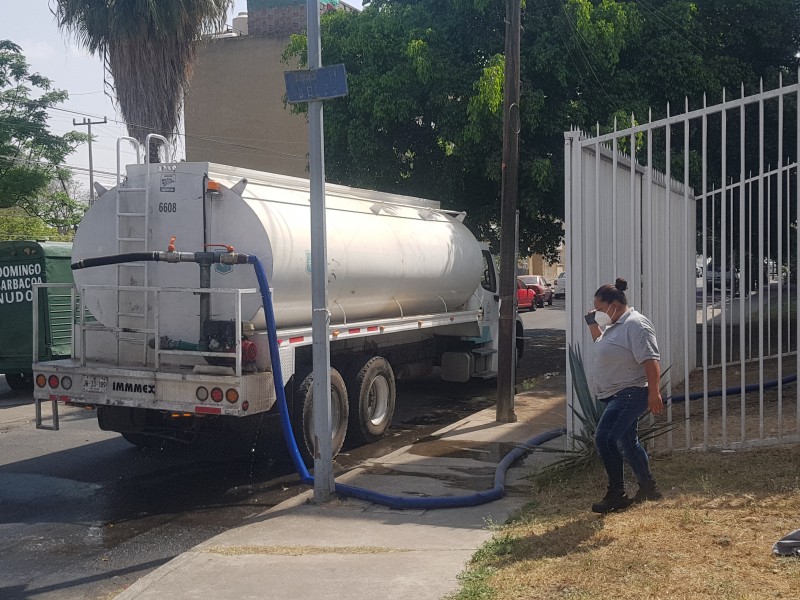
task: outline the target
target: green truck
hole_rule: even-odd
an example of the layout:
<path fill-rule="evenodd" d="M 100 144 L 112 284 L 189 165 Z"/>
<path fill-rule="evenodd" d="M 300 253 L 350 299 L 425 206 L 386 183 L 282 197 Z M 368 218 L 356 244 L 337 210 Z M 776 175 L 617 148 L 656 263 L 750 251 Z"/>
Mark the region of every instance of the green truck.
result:
<path fill-rule="evenodd" d="M 32 328 L 33 284 L 38 283 L 72 283 L 71 260 L 72 244 L 64 242 L 0 241 L 0 373 L 4 374 L 9 387 L 15 390 L 32 389 L 33 334 Z M 46 295 L 47 300 L 40 301 L 39 330 L 39 361 L 69 357 L 71 353 L 71 292 L 69 287 L 42 290 L 39 294 Z"/>

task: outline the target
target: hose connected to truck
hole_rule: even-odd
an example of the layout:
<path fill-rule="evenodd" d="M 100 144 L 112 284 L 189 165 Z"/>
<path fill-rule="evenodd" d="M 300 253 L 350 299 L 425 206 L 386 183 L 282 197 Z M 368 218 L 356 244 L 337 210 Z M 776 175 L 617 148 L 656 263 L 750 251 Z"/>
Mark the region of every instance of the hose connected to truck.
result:
<path fill-rule="evenodd" d="M 266 319 L 268 340 L 281 429 L 294 466 L 302 481 L 307 484 L 313 484 L 313 477 L 309 472 L 303 460 L 293 434 L 285 392 L 278 345 L 271 292 L 263 265 L 257 256 L 235 253 L 229 245 L 229 253 L 191 252 L 175 252 L 171 246 L 168 252 L 141 252 L 84 259 L 71 265 L 73 270 L 142 261 L 177 263 L 182 262 L 236 264 L 251 264 L 255 271 Z M 513 463 L 532 449 L 565 434 L 565 428 L 556 428 L 533 437 L 510 452 L 500 461 L 495 472 L 493 488 L 479 492 L 457 496 L 431 497 L 413 497 L 395 496 L 344 484 L 335 483 L 335 491 L 342 496 L 358 499 L 397 509 L 431 509 L 469 507 L 476 506 L 500 499 L 505 495 L 505 474 Z"/>

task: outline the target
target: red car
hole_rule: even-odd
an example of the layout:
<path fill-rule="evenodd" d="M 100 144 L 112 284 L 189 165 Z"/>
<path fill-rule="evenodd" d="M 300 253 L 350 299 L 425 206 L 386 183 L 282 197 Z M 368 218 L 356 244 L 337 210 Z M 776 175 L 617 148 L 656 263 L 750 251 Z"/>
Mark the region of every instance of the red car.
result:
<path fill-rule="evenodd" d="M 536 311 L 536 294 L 534 290 L 527 287 L 519 277 L 517 280 L 517 289 L 518 311 L 526 310 Z"/>
<path fill-rule="evenodd" d="M 536 294 L 536 304 L 540 307 L 544 307 L 545 303 L 549 305 L 553 305 L 553 290 L 551 286 L 543 276 L 537 275 L 523 275 L 518 278 L 529 288 L 534 290 Z"/>

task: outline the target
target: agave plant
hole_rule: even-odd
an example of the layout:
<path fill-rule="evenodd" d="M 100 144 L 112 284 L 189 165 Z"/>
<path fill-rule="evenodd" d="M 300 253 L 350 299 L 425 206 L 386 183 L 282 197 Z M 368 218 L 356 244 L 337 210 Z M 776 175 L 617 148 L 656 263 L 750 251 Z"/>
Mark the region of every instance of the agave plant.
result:
<path fill-rule="evenodd" d="M 591 392 L 580 348 L 573 348 L 571 344 L 568 348 L 568 356 L 574 394 L 578 405 L 573 404 L 570 408 L 574 416 L 581 424 L 580 430 L 572 434 L 573 447 L 567 450 L 543 448 L 540 450 L 561 452 L 567 454 L 546 468 L 546 471 L 561 470 L 579 470 L 588 468 L 600 460 L 595 443 L 595 435 L 597 427 L 605 409 L 605 404 L 598 400 Z M 669 431 L 678 424 L 674 422 L 664 422 L 648 423 L 650 414 L 644 413 L 639 420 L 639 440 L 644 444 Z M 662 379 L 670 369 L 668 368 L 662 372 Z"/>

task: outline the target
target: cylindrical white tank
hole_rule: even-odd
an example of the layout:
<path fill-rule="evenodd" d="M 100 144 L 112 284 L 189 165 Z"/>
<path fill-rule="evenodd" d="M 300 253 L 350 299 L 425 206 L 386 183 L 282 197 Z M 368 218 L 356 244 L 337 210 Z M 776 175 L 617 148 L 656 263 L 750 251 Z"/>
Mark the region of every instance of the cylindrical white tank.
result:
<path fill-rule="evenodd" d="M 232 19 L 232 28 L 234 32 L 238 35 L 248 35 L 248 12 L 239 12 L 237 16 Z"/>
<path fill-rule="evenodd" d="M 333 324 L 453 311 L 464 307 L 479 287 L 482 270 L 481 247 L 468 229 L 454 215 L 439 211 L 435 202 L 329 185 L 326 194 L 329 307 Z M 170 238 L 175 235 L 177 251 L 200 251 L 204 243 L 233 245 L 236 251 L 258 255 L 264 263 L 273 292 L 276 320 L 279 328 L 303 328 L 311 325 L 310 220 L 308 181 L 300 179 L 202 163 L 178 163 L 174 165 L 151 165 L 147 250 L 166 250 Z M 143 249 L 143 244 L 132 240 L 143 237 L 144 218 L 129 215 L 144 210 L 144 192 L 121 193 L 118 210 L 116 190 L 110 190 L 95 202 L 80 225 L 73 246 L 74 260 Z M 175 294 L 161 294 L 158 309 L 161 332 L 176 339 L 193 339 L 197 334 L 200 301 Z M 125 315 L 143 312 L 144 294 L 130 293 L 117 294 L 93 292 L 85 296 L 86 305 L 100 322 L 113 326 L 119 313 Z M 163 287 L 199 287 L 199 266 L 189 263 L 174 264 L 148 263 L 148 285 Z M 76 284 L 143 285 L 144 268 L 134 266 L 121 267 L 110 266 L 75 271 Z M 217 267 L 212 268 L 211 288 L 254 288 L 258 286 L 251 266 Z M 242 318 L 264 325 L 259 295 L 243 296 Z M 213 297 L 213 319 L 233 319 L 233 298 Z M 146 183 L 145 165 L 131 165 L 124 186 L 143 189 Z M 221 193 L 207 198 L 203 211 L 204 175 L 223 184 Z M 249 182 L 241 195 L 231 190 L 243 177 Z M 152 323 L 154 297 L 150 297 L 146 307 Z M 204 241 L 204 221 L 208 236 Z"/>

